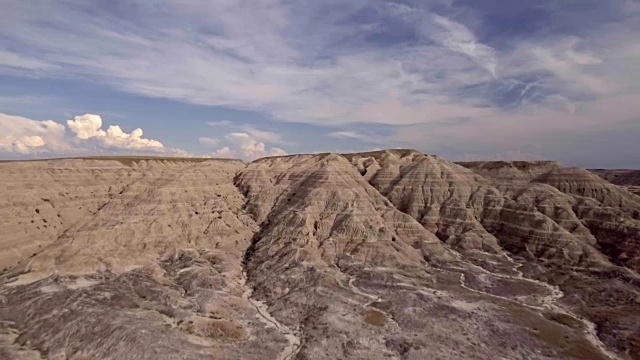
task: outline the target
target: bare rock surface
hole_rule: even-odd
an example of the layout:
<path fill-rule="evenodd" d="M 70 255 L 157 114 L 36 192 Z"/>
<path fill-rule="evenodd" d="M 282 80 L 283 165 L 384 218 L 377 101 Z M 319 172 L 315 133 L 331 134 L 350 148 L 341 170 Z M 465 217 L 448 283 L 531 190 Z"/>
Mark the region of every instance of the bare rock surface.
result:
<path fill-rule="evenodd" d="M 5 359 L 572 359 L 640 359 L 640 197 L 583 169 L 565 168 L 554 162 L 479 162 L 458 164 L 411 150 L 390 150 L 366 153 L 302 155 L 266 158 L 247 164 L 237 160 L 148 158 L 92 158 L 0 163 L 0 358 Z"/>
<path fill-rule="evenodd" d="M 501 252 L 495 237 L 486 231 L 479 220 L 480 213 L 484 208 L 502 200 L 501 194 L 490 182 L 462 166 L 431 156 L 412 151 L 386 151 L 366 154 L 350 154 L 346 155 L 367 180 L 400 210 L 410 215 L 417 220 L 427 229 L 449 244 L 466 249 L 477 249 L 497 253 Z"/>
<path fill-rule="evenodd" d="M 637 195 L 640 195 L 640 170 L 618 169 L 590 169 L 590 171 L 600 176 L 613 184 L 621 186 L 625 188 L 629 191 Z"/>

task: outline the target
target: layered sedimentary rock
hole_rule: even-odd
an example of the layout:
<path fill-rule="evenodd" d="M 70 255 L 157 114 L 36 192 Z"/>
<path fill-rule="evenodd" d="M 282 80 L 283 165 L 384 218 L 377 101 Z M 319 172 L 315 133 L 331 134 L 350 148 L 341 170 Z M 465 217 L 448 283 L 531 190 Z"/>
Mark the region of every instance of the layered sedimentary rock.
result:
<path fill-rule="evenodd" d="M 245 165 L 239 161 L 212 161 L 201 163 L 162 161 L 140 161 L 128 166 L 119 163 L 92 161 L 86 166 L 79 161 L 63 165 L 55 161 L 51 163 L 33 163 L 37 170 L 21 175 L 32 176 L 48 172 L 58 173 L 59 177 L 50 177 L 36 185 L 27 184 L 34 194 L 21 194 L 37 201 L 46 195 L 51 208 L 64 209 L 78 202 L 75 197 L 67 204 L 59 197 L 51 196 L 49 188 L 66 190 L 71 194 L 97 192 L 94 188 L 116 189 L 83 205 L 93 207 L 85 213 L 76 213 L 75 221 L 65 223 L 55 239 L 39 240 L 35 235 L 19 239 L 24 243 L 45 244 L 38 251 L 8 272 L 2 292 L 3 305 L 0 315 L 8 344 L 0 348 L 3 358 L 18 358 L 25 348 L 34 349 L 44 357 L 77 358 L 161 359 L 180 358 L 276 358 L 290 346 L 285 334 L 261 314 L 260 304 L 250 299 L 251 290 L 245 284 L 242 259 L 257 228 L 254 221 L 241 210 L 245 200 L 233 185 L 233 176 Z M 33 204 L 18 198 L 17 209 L 36 206 L 44 216 L 42 203 Z M 13 244 L 11 233 L 2 237 L 3 243 Z M 13 174 L 16 164 L 2 164 L 2 172 L 8 167 Z M 96 172 L 95 179 L 85 174 Z M 118 183 L 115 176 L 127 179 Z M 13 259 L 3 266 L 12 266 Z"/>
<path fill-rule="evenodd" d="M 484 163 L 465 163 L 464 165 L 501 185 L 506 197 L 519 204 L 530 203 L 568 232 L 580 243 L 588 245 L 580 255 L 577 262 L 569 261 L 554 262 L 532 272 L 531 275 L 547 279 L 572 295 L 564 298 L 565 303 L 571 303 L 579 312 L 595 321 L 600 327 L 603 336 L 610 344 L 614 344 L 628 353 L 637 353 L 640 339 L 640 329 L 638 325 L 640 309 L 638 298 L 638 273 L 640 261 L 640 223 L 638 216 L 640 198 L 621 187 L 613 185 L 586 170 L 574 168 L 549 167 L 530 178 L 529 182 L 507 183 L 501 175 L 501 166 L 511 167 L 510 163 L 499 163 L 488 166 Z M 487 167 L 493 167 L 496 174 L 495 179 Z M 551 242 L 546 246 L 553 247 L 558 243 Z M 532 191 L 535 195 L 525 196 Z M 532 259 L 542 260 L 533 255 Z M 518 251 L 512 246 L 511 251 Z"/>
<path fill-rule="evenodd" d="M 385 151 L 365 154 L 350 154 L 346 155 L 367 180 L 383 195 L 389 199 L 398 209 L 410 215 L 417 220 L 427 229 L 444 241 L 463 249 L 475 249 L 498 253 L 500 249 L 494 236 L 488 233 L 479 221 L 482 211 L 502 205 L 503 200 L 500 192 L 485 179 L 459 165 L 447 162 L 439 158 L 412 151 Z"/>
<path fill-rule="evenodd" d="M 2 171 L 0 186 L 1 195 L 0 200 L 0 264 L 6 268 L 12 267 L 37 253 L 50 244 L 68 228 L 75 223 L 92 215 L 110 199 L 121 192 L 131 182 L 135 181 L 141 174 L 136 172 L 131 168 L 116 161 L 95 162 L 90 160 L 58 160 L 38 162 L 16 162 L 0 164 Z"/>
<path fill-rule="evenodd" d="M 411 150 L 392 150 L 368 153 L 303 155 L 260 159 L 248 164 L 234 160 L 188 161 L 184 159 L 79 159 L 0 163 L 0 222 L 0 358 L 237 359 L 455 359 L 516 358 L 539 359 L 636 359 L 640 353 L 639 197 L 584 170 L 565 168 L 554 162 L 484 162 L 456 164 Z"/>
<path fill-rule="evenodd" d="M 354 292 L 352 282 L 359 269 L 366 267 L 411 268 L 427 268 L 429 261 L 446 261 L 452 257 L 437 238 L 409 216 L 397 210 L 380 194 L 368 184 L 344 157 L 334 154 L 314 156 L 296 156 L 264 159 L 253 162 L 236 176 L 236 184 L 247 198 L 247 210 L 262 224 L 261 231 L 245 259 L 251 284 L 256 288 L 256 293 L 273 305 L 274 313 L 292 326 L 302 326 L 304 350 L 313 358 L 335 358 L 343 356 L 343 343 L 352 343 L 350 351 L 370 359 L 392 356 L 393 352 L 385 347 L 384 335 L 394 327 L 392 320 L 378 311 L 363 306 L 368 296 Z M 367 321 L 377 323 L 373 327 Z M 364 335 L 366 342 L 360 342 Z"/>
<path fill-rule="evenodd" d="M 486 164 L 469 163 L 465 165 L 500 184 L 505 195 L 520 205 L 528 203 L 535 206 L 538 211 L 544 214 L 570 233 L 573 237 L 605 254 L 613 262 L 625 265 L 638 272 L 638 245 L 638 231 L 640 227 L 640 198 L 620 187 L 611 184 L 586 170 L 575 168 L 548 167 L 525 182 L 505 183 L 498 163 L 494 165 L 496 173 L 495 179 L 488 170 Z M 591 259 L 595 259 L 596 255 L 588 251 L 586 255 Z"/>
<path fill-rule="evenodd" d="M 571 216 L 571 207 L 565 194 L 549 186 L 532 184 L 531 180 L 551 169 L 560 168 L 557 163 L 547 162 L 535 163 L 528 167 L 523 163 L 510 164 L 503 168 L 501 163 L 493 164 L 481 163 L 479 173 L 495 170 L 496 178 L 485 178 L 460 165 L 448 162 L 442 159 L 412 151 L 383 151 L 371 153 L 347 155 L 369 181 L 399 209 L 409 214 L 441 239 L 459 250 L 478 250 L 498 254 L 502 251 L 497 238 L 501 239 L 502 246 L 515 253 L 529 253 L 534 256 L 577 263 L 586 260 L 601 261 L 599 254 L 588 245 L 595 241 L 577 218 Z M 554 202 L 553 206 L 548 205 L 549 199 Z"/>
<path fill-rule="evenodd" d="M 590 171 L 600 176 L 613 184 L 618 185 L 624 187 L 631 192 L 640 195 L 640 170 L 612 169 L 591 169 Z"/>

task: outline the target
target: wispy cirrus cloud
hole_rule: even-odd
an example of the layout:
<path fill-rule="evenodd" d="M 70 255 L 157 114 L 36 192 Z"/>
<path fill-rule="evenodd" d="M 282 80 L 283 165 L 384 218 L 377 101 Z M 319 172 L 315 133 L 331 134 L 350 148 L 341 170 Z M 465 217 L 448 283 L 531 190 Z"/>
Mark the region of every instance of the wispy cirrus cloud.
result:
<path fill-rule="evenodd" d="M 498 64 L 497 51 L 491 47 L 481 43 L 477 40 L 474 34 L 464 25 L 439 15 L 433 15 L 433 22 L 439 26 L 442 27 L 443 31 L 434 31 L 431 37 L 440 44 L 453 51 L 458 52 L 467 56 L 477 64 L 491 74 L 494 78 L 498 77 L 496 73 Z"/>
<path fill-rule="evenodd" d="M 407 7 L 413 16 L 400 15 L 386 3 L 362 2 L 346 7 L 346 12 L 321 25 L 330 29 L 364 11 L 374 11 L 380 14 L 380 27 L 368 27 L 357 18 L 347 32 L 362 37 L 373 35 L 392 36 L 394 30 L 385 28 L 385 22 L 402 22 L 420 38 L 413 46 L 397 46 L 388 50 L 365 41 L 358 46 L 341 48 L 334 46 L 335 55 L 323 61 L 324 54 L 310 55 L 306 45 L 296 46 L 299 42 L 335 43 L 346 40 L 341 32 L 321 32 L 325 38 L 316 39 L 309 33 L 296 31 L 292 16 L 312 16 L 299 7 L 292 8 L 278 1 L 259 1 L 248 6 L 238 3 L 191 1 L 182 3 L 163 3 L 160 7 L 139 6 L 137 24 L 104 10 L 102 17 L 88 16 L 99 10 L 77 3 L 68 8 L 52 8 L 47 23 L 57 26 L 42 27 L 38 13 L 28 4 L 21 6 L 19 21 L 6 26 L 9 34 L 29 50 L 40 54 L 40 62 L 53 67 L 48 76 L 96 76 L 122 90 L 149 96 L 170 98 L 191 103 L 257 109 L 284 121 L 338 124 L 370 121 L 388 124 L 428 122 L 434 119 L 421 117 L 424 106 L 438 106 L 453 110 L 451 117 L 474 110 L 473 99 L 458 99 L 452 93 L 459 87 L 490 81 L 496 70 L 496 59 L 490 47 L 479 42 L 464 25 L 431 12 L 429 8 Z M 372 117 L 369 109 L 378 108 L 380 104 L 393 104 L 389 111 L 402 110 L 401 114 Z M 336 4 L 326 3 L 323 10 L 338 11 Z M 187 28 L 173 26 L 181 20 L 192 24 Z M 83 38 L 75 39 L 74 32 L 82 32 Z"/>
<path fill-rule="evenodd" d="M 200 143 L 206 146 L 215 146 L 215 145 L 219 144 L 220 140 L 221 139 L 210 137 L 199 137 L 199 139 L 198 139 Z"/>
<path fill-rule="evenodd" d="M 594 1 L 578 7 L 572 2 L 544 1 L 534 4 L 516 2 L 497 6 L 495 1 L 442 0 L 418 1 L 255 1 L 158 1 L 138 4 L 114 3 L 90 4 L 77 0 L 54 4 L 12 1 L 2 16 L 0 27 L 4 37 L 0 57 L 0 74 L 57 78 L 90 79 L 128 93 L 195 104 L 254 110 L 275 121 L 330 126 L 326 139 L 352 139 L 364 143 L 400 143 L 430 151 L 442 152 L 455 145 L 487 148 L 487 154 L 515 150 L 513 139 L 536 133 L 525 141 L 538 146 L 551 131 L 573 134 L 591 126 L 626 123 L 638 119 L 640 91 L 638 73 L 634 65 L 640 61 L 640 8 L 635 0 Z M 296 147 L 276 131 L 267 131 L 258 126 L 225 120 L 215 123 L 216 130 L 206 138 L 215 139 L 230 152 L 262 147 L 252 144 L 241 133 L 266 146 Z M 487 145 L 487 136 L 477 136 L 485 130 L 501 136 Z M 393 127 L 383 135 L 376 131 L 380 125 Z M 360 126 L 359 132 L 350 129 L 355 123 Z M 575 27 L 582 22 L 590 26 Z"/>
<path fill-rule="evenodd" d="M 54 67 L 52 64 L 30 57 L 7 51 L 0 49 L 0 62 L 4 67 L 17 69 L 32 70 L 41 70 L 50 69 Z"/>
<path fill-rule="evenodd" d="M 388 136 L 380 135 L 375 133 L 355 131 L 351 130 L 346 130 L 344 131 L 337 131 L 328 133 L 327 136 L 339 139 L 351 139 L 358 140 L 364 143 L 371 144 L 378 144 L 390 146 L 390 139 Z"/>
<path fill-rule="evenodd" d="M 222 120 L 218 121 L 211 121 L 207 122 L 207 125 L 214 127 L 221 126 L 233 126 L 234 124 L 234 122 L 227 120 Z"/>

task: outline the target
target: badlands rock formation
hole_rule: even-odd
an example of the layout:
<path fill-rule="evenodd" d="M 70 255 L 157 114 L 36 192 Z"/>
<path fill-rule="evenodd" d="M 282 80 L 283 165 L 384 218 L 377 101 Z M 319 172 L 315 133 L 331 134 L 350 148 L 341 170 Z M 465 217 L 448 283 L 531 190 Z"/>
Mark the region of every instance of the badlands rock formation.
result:
<path fill-rule="evenodd" d="M 640 170 L 636 170 L 612 169 L 614 170 L 606 169 L 592 169 L 590 170 L 613 184 L 618 185 L 624 187 L 631 192 L 640 195 Z"/>
<path fill-rule="evenodd" d="M 599 359 L 640 359 L 640 197 L 585 170 L 568 168 L 552 162 L 482 162 L 457 164 L 411 150 L 391 150 L 370 153 L 303 155 L 260 159 L 248 164 L 235 160 L 114 158 L 74 159 L 0 163 L 0 359 Z"/>

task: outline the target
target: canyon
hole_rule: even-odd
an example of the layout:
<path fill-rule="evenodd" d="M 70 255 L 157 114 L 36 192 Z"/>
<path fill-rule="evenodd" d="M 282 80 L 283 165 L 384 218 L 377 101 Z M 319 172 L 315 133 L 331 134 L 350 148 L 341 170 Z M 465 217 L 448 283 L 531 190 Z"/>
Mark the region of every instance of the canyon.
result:
<path fill-rule="evenodd" d="M 135 157 L 102 157 L 0 162 L 0 358 L 7 359 L 563 359 L 640 359 L 640 216 L 639 175 L 631 171 L 586 170 L 548 161 L 452 162 L 416 151 L 396 149 L 362 153 L 296 155 L 264 158 L 248 163 L 239 160 Z"/>

